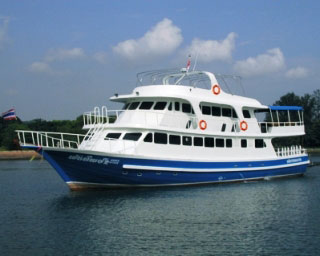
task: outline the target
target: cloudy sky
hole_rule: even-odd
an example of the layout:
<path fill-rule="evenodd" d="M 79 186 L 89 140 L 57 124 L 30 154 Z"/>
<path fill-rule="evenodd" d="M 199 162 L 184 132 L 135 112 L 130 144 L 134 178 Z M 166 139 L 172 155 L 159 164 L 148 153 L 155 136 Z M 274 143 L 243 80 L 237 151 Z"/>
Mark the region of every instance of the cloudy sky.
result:
<path fill-rule="evenodd" d="M 256 98 L 264 104 L 271 104 L 286 92 L 294 92 L 300 96 L 320 88 L 320 2 L 307 0 L 259 1 L 244 0 L 226 1 L 150 0 L 123 1 L 81 0 L 32 0 L 28 1 L 10 0 L 0 0 L 0 113 L 15 106 L 18 116 L 23 120 L 30 120 L 36 118 L 51 119 L 73 119 L 84 112 L 91 110 L 96 106 L 107 105 L 109 109 L 120 108 L 116 104 L 108 102 L 108 98 L 116 93 L 128 93 L 135 87 L 136 81 L 135 74 L 144 70 L 178 67 L 185 67 L 188 55 L 191 54 L 193 63 L 198 54 L 197 69 L 226 74 L 236 74 L 243 77 L 242 83 L 248 96 Z"/>

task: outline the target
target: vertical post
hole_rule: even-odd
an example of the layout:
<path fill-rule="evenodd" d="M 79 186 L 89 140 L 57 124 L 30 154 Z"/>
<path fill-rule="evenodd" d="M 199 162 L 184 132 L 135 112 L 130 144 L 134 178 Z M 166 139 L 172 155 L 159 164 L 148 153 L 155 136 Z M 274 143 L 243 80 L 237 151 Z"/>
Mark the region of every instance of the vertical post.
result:
<path fill-rule="evenodd" d="M 280 122 L 278 110 L 276 110 L 277 117 L 278 121 L 278 125 L 280 126 Z"/>

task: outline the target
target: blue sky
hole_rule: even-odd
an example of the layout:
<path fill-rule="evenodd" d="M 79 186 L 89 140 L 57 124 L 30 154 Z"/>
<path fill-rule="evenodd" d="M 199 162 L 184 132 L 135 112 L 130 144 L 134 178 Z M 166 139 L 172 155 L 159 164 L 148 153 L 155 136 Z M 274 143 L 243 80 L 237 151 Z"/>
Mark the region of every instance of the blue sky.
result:
<path fill-rule="evenodd" d="M 226 74 L 237 74 L 243 77 L 242 83 L 245 88 L 247 96 L 256 98 L 264 104 L 271 104 L 284 94 L 292 91 L 299 95 L 312 92 L 320 87 L 320 52 L 319 48 L 320 32 L 320 1 L 251 1 L 247 0 L 231 1 L 138 1 L 102 1 L 60 0 L 54 1 L 40 0 L 36 1 L 0 0 L 0 113 L 15 106 L 18 116 L 23 120 L 38 118 L 49 119 L 73 119 L 96 106 L 106 105 L 111 109 L 120 107 L 107 101 L 115 93 L 129 93 L 135 86 L 135 74 L 144 70 L 186 66 L 187 54 L 198 55 L 197 69 Z"/>

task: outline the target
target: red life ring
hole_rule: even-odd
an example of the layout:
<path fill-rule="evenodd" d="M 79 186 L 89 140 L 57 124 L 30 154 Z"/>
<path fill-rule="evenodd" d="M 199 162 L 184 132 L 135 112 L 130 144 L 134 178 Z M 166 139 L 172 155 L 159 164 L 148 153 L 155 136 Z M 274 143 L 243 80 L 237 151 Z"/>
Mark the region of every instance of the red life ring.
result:
<path fill-rule="evenodd" d="M 213 94 L 217 95 L 220 94 L 221 90 L 220 86 L 216 84 L 216 85 L 213 86 L 212 89 Z"/>
<path fill-rule="evenodd" d="M 240 124 L 240 128 L 242 131 L 246 131 L 248 129 L 248 125 L 246 121 L 241 121 Z"/>
<path fill-rule="evenodd" d="M 201 120 L 199 123 L 199 126 L 201 130 L 205 130 L 207 128 L 207 124 L 205 120 Z"/>

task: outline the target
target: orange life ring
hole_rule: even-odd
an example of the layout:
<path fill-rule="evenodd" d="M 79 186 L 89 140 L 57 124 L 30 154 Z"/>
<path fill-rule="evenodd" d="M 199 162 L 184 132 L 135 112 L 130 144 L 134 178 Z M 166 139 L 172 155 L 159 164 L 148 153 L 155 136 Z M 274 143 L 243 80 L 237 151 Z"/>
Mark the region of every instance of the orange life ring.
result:
<path fill-rule="evenodd" d="M 207 124 L 205 120 L 201 120 L 199 123 L 199 126 L 201 130 L 205 130 L 207 128 Z"/>
<path fill-rule="evenodd" d="M 241 121 L 240 124 L 240 128 L 242 131 L 246 131 L 248 129 L 248 125 L 246 121 Z"/>
<path fill-rule="evenodd" d="M 212 89 L 213 94 L 217 95 L 220 94 L 221 90 L 220 86 L 216 84 L 216 85 L 213 86 Z"/>

